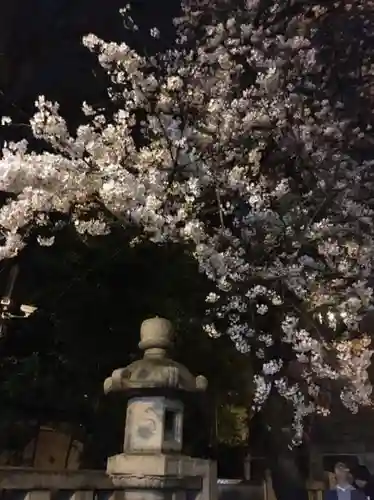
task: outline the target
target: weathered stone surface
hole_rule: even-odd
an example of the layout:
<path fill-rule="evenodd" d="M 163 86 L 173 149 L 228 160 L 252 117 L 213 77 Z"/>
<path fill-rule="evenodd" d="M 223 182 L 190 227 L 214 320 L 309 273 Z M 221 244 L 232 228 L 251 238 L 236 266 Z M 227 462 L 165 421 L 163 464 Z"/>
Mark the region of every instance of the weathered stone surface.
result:
<path fill-rule="evenodd" d="M 183 405 L 180 401 L 175 401 L 162 397 L 132 398 L 128 405 L 127 412 L 124 450 L 127 452 L 140 452 L 151 451 L 156 452 L 181 451 L 182 447 L 183 417 Z"/>
<path fill-rule="evenodd" d="M 162 388 L 177 389 L 187 391 L 202 391 L 206 390 L 208 384 L 206 378 L 202 376 L 194 377 L 187 368 L 171 359 L 168 354 L 173 345 L 174 335 L 170 322 L 162 318 L 157 317 L 144 321 L 141 327 L 141 340 L 138 346 L 144 351 L 144 355 L 143 359 L 137 361 L 124 368 L 117 369 L 113 371 L 112 376 L 105 380 L 104 385 L 104 393 L 115 391 L 127 391 L 133 389 Z"/>
<path fill-rule="evenodd" d="M 207 384 L 205 377 L 194 377 L 187 368 L 169 358 L 168 353 L 172 346 L 174 335 L 173 329 L 169 321 L 161 318 L 153 318 L 142 323 L 139 347 L 144 350 L 144 357 L 126 368 L 115 370 L 110 378 L 105 381 L 104 388 L 105 392 L 116 391 L 129 391 L 130 397 L 127 408 L 124 448 L 124 452 L 109 458 L 107 462 L 107 472 L 114 486 L 124 490 L 126 500 L 185 500 L 190 497 L 199 500 L 217 500 L 217 477 L 216 464 L 210 461 L 186 456 L 181 454 L 183 443 L 183 422 L 184 406 L 180 398 L 181 392 L 206 390 Z"/>

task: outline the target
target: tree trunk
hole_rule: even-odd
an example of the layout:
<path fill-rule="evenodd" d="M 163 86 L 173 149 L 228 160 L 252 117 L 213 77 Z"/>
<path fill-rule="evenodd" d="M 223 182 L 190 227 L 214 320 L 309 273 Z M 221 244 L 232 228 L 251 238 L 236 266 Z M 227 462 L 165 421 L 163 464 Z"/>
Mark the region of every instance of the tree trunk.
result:
<path fill-rule="evenodd" d="M 282 417 L 286 416 L 282 403 L 278 398 L 272 398 L 266 409 L 256 415 L 251 422 L 252 431 L 250 433 L 252 436 L 252 443 L 258 451 L 265 454 L 266 462 L 266 468 L 271 472 L 272 483 L 273 489 L 277 500 L 308 500 L 308 493 L 306 487 L 306 481 L 308 476 L 307 463 L 303 463 L 302 448 L 289 448 L 292 437 L 287 418 L 282 423 Z"/>
<path fill-rule="evenodd" d="M 282 453 L 275 449 L 273 454 L 269 448 L 268 449 L 271 454 L 268 457 L 268 463 L 271 474 L 273 489 L 277 500 L 308 500 L 308 495 L 305 484 L 298 465 L 297 460 L 296 453 L 290 451 Z"/>

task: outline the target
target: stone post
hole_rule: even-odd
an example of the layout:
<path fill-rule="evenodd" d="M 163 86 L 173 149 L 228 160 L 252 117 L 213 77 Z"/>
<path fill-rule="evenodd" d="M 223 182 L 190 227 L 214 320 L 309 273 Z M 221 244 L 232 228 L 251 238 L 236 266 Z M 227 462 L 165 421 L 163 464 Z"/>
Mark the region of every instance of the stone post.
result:
<path fill-rule="evenodd" d="M 156 317 L 143 322 L 140 334 L 141 339 L 139 346 L 144 352 L 143 358 L 124 368 L 118 369 L 104 382 L 104 392 L 126 391 L 128 396 L 123 453 L 108 458 L 107 471 L 115 486 L 124 491 L 124 500 L 217 500 L 217 483 L 216 464 L 208 460 L 187 456 L 182 453 L 183 445 L 183 421 L 184 415 L 183 392 L 206 391 L 208 381 L 202 376 L 194 377 L 187 368 L 171 359 L 168 354 L 173 344 L 174 336 L 172 325 L 168 320 Z"/>

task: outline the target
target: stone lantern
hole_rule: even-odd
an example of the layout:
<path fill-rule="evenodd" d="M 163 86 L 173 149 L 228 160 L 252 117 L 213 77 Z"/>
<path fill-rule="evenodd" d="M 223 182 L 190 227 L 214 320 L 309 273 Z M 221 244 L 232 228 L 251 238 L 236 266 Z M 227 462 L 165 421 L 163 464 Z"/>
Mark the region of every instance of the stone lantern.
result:
<path fill-rule="evenodd" d="M 139 346 L 144 352 L 143 358 L 124 368 L 118 369 L 104 382 L 104 389 L 106 393 L 114 391 L 127 391 L 128 397 L 123 453 L 109 458 L 107 464 L 107 473 L 111 476 L 113 483 L 124 491 L 126 500 L 185 500 L 189 499 L 212 500 L 216 498 L 216 464 L 210 461 L 186 456 L 182 454 L 183 440 L 183 419 L 184 415 L 183 392 L 206 391 L 208 381 L 202 376 L 194 377 L 187 368 L 171 359 L 168 354 L 173 344 L 174 336 L 172 325 L 168 320 L 156 317 L 143 322 L 140 334 L 141 339 Z"/>

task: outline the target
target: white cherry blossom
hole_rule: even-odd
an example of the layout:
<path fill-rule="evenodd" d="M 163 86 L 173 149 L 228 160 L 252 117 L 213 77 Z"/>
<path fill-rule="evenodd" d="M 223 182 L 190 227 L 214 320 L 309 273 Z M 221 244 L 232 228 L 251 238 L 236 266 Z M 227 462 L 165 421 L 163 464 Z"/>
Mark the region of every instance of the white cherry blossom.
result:
<path fill-rule="evenodd" d="M 374 202 L 373 161 L 362 160 L 353 152 L 367 132 L 339 114 L 346 104 L 334 102 L 324 88 L 314 35 L 319 29 L 318 20 L 312 22 L 309 30 L 281 29 L 276 22 L 286 4 L 283 0 L 228 3 L 223 0 L 191 2 L 185 1 L 183 16 L 176 21 L 178 42 L 174 49 L 151 58 L 137 53 L 125 43 L 106 42 L 89 33 L 82 43 L 96 54 L 114 83 L 108 93 L 119 109 L 110 117 L 84 103 L 83 110 L 89 122 L 71 133 L 56 104 L 40 96 L 31 125 L 34 135 L 50 144 L 48 152 L 34 153 L 24 142 L 5 145 L 0 163 L 0 190 L 9 193 L 9 199 L 0 210 L 1 235 L 0 259 L 16 257 L 26 243 L 30 228 L 44 227 L 48 213 L 68 214 L 77 232 L 103 236 L 110 231 L 111 219 L 119 219 L 124 229 L 136 226 L 142 235 L 155 243 L 178 242 L 190 250 L 202 271 L 217 288 L 207 296 L 207 323 L 203 328 L 212 338 L 227 333 L 241 352 L 250 353 L 259 369 L 255 376 L 254 406 L 260 407 L 274 389 L 294 406 L 295 441 L 301 438 L 303 418 L 314 412 L 325 414 L 329 410 L 318 401 L 322 379 L 340 380 L 342 402 L 353 411 L 371 403 L 371 385 L 367 374 L 372 352 L 369 338 L 358 331 L 360 320 L 373 303 L 372 278 L 374 258 Z M 288 374 L 289 360 L 295 361 L 300 370 L 298 382 Z M 40 244 L 49 246 L 54 241 L 44 233 L 37 237 Z M 303 4 L 298 15 L 288 21 L 291 28 L 302 21 Z M 141 127 L 142 143 L 134 135 L 135 124 Z M 145 116 L 139 124 L 138 110 Z M 153 29 L 152 36 L 159 37 L 158 29 Z M 266 26 L 257 20 L 267 18 Z M 130 15 L 127 6 L 122 15 Z"/>

